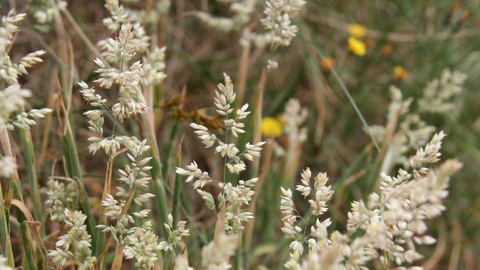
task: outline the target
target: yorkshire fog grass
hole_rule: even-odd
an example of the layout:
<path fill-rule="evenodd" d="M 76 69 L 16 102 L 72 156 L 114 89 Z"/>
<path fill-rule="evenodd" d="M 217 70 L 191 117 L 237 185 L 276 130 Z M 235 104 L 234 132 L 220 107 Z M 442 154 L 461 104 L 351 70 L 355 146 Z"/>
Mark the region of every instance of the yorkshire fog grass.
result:
<path fill-rule="evenodd" d="M 480 25 L 477 1 L 388 1 L 220 0 L 216 1 L 126 0 L 78 1 L 56 0 L 1 1 L 0 44 L 0 248 L 0 269 L 237 269 L 479 269 L 480 242 L 479 169 L 480 96 L 476 85 L 480 72 Z"/>

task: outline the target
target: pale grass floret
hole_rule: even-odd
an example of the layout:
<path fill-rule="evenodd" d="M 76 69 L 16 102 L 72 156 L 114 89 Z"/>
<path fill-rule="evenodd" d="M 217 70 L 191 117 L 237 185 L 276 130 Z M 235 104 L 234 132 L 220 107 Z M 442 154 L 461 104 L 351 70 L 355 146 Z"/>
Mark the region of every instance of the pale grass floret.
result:
<path fill-rule="evenodd" d="M 218 197 L 219 203 L 218 207 L 221 209 L 227 205 L 227 210 L 225 216 L 225 231 L 228 233 L 238 233 L 244 230 L 244 226 L 242 224 L 254 218 L 253 213 L 246 211 L 244 211 L 240 208 L 244 205 L 248 205 L 252 198 L 254 194 L 253 188 L 258 180 L 258 178 L 254 178 L 246 181 L 240 180 L 237 186 L 234 186 L 230 183 L 222 184 L 224 183 L 218 183 L 220 189 L 221 187 L 222 192 Z"/>
<path fill-rule="evenodd" d="M 212 195 L 208 192 L 204 191 L 200 189 L 197 189 L 197 191 L 200 195 L 203 200 L 208 208 L 212 210 L 216 210 L 216 207 L 214 199 Z"/>
<path fill-rule="evenodd" d="M 234 26 L 234 22 L 232 19 L 228 18 L 222 18 L 214 17 L 207 13 L 203 12 L 198 12 L 196 15 L 201 21 L 209 27 L 218 29 L 219 30 L 225 32 L 229 32 L 233 30 Z"/>
<path fill-rule="evenodd" d="M 72 212 L 65 208 L 65 224 L 69 229 L 68 233 L 60 237 L 56 244 L 56 250 L 51 250 L 49 254 L 53 261 L 63 266 L 69 258 L 70 259 L 80 262 L 79 269 L 92 269 L 96 260 L 96 257 L 92 256 L 91 245 L 91 237 L 86 230 L 86 225 L 84 225 L 87 216 L 79 211 Z"/>
<path fill-rule="evenodd" d="M 33 109 L 28 112 L 21 112 L 15 115 L 18 111 L 23 110 L 26 103 L 25 98 L 31 97 L 31 90 L 22 89 L 18 82 L 18 77 L 27 73 L 26 68 L 38 63 L 43 62 L 39 57 L 45 53 L 45 51 L 38 51 L 28 54 L 20 59 L 18 63 L 12 63 L 7 51 L 12 44 L 12 40 L 15 33 L 19 32 L 17 24 L 22 22 L 26 14 L 16 14 L 14 10 L 10 10 L 7 16 L 3 16 L 0 28 L 0 78 L 5 80 L 7 87 L 0 91 L 0 131 L 9 130 L 13 130 L 15 126 L 22 129 L 29 129 L 31 125 L 36 125 L 35 119 L 44 118 L 46 114 L 52 112 L 50 108 L 37 109 Z M 10 177 L 16 170 L 16 161 L 13 157 L 3 156 L 0 159 L 0 177 Z"/>
<path fill-rule="evenodd" d="M 49 0 L 38 0 L 36 1 L 30 1 L 28 8 L 33 11 L 33 15 L 35 20 L 38 24 L 43 25 L 50 23 L 54 20 L 56 11 L 64 11 L 67 7 L 67 2 L 63 0 L 47 1 Z M 44 26 L 39 29 L 49 29 Z"/>
<path fill-rule="evenodd" d="M 20 107 L 25 105 L 25 98 L 28 98 L 32 96 L 31 91 L 27 89 L 22 89 L 19 84 L 14 84 L 9 86 L 0 92 L 0 97 L 2 102 L 0 105 L 2 115 L 7 114 L 13 113 L 15 111 Z"/>
<path fill-rule="evenodd" d="M 169 214 L 168 217 L 168 223 L 164 223 L 164 226 L 169 234 L 167 241 L 161 241 L 158 246 L 158 248 L 166 252 L 174 252 L 176 247 L 178 243 L 179 244 L 182 239 L 182 237 L 189 236 L 189 230 L 185 229 L 186 223 L 186 221 L 179 221 L 177 224 L 176 229 L 173 229 L 173 218 L 171 214 Z"/>
<path fill-rule="evenodd" d="M 126 13 L 124 8 L 123 5 L 120 5 L 118 0 L 106 0 L 106 4 L 105 5 L 106 9 L 110 11 L 111 15 L 111 17 L 103 19 L 103 24 L 110 30 L 113 32 L 119 30 L 122 24 L 124 24 L 128 22 L 128 13 Z"/>
<path fill-rule="evenodd" d="M 152 231 L 150 222 L 146 222 L 142 227 L 131 226 L 128 224 L 135 224 L 135 220 L 128 212 L 129 203 L 133 198 L 133 202 L 140 206 L 155 196 L 147 192 L 134 192 L 139 187 L 147 189 L 152 178 L 146 173 L 152 169 L 147 163 L 152 159 L 144 154 L 147 154 L 150 148 L 146 140 L 140 141 L 134 137 L 132 137 L 122 142 L 128 150 L 127 156 L 131 163 L 126 165 L 124 170 L 119 169 L 119 176 L 118 180 L 127 184 L 128 190 L 122 187 L 117 187 L 117 191 L 116 196 L 120 197 L 119 201 L 110 194 L 107 194 L 107 198 L 101 202 L 105 210 L 104 215 L 111 220 L 117 222 L 113 225 L 97 225 L 104 232 L 110 232 L 112 236 L 118 244 L 125 246 L 124 250 L 124 254 L 127 259 L 135 257 L 136 261 L 135 266 L 141 269 L 150 269 L 154 264 L 157 259 L 156 250 L 160 249 L 158 239 Z M 131 213 L 135 216 L 141 218 L 147 218 L 150 212 L 148 208 Z"/>
<path fill-rule="evenodd" d="M 232 159 L 237 156 L 238 152 L 239 154 L 239 149 L 232 143 L 228 144 L 222 143 L 224 142 L 219 142 L 219 145 L 216 147 L 215 152 L 220 154 L 223 157 L 227 156 Z"/>
<path fill-rule="evenodd" d="M 271 71 L 278 68 L 278 63 L 276 61 L 268 60 L 267 71 Z"/>
<path fill-rule="evenodd" d="M 268 0 L 266 3 L 266 7 L 264 11 L 265 16 L 261 21 L 265 29 L 270 31 L 273 36 L 272 42 L 271 44 L 273 49 L 279 46 L 289 46 L 292 39 L 296 34 L 299 28 L 295 25 L 291 25 L 291 18 L 297 15 L 300 9 L 306 2 L 302 0 Z"/>
<path fill-rule="evenodd" d="M 31 97 L 31 91 L 26 89 L 21 89 L 20 85 L 14 84 L 1 91 L 0 92 L 0 127 L 4 125 L 9 124 L 11 115 L 13 114 L 25 105 L 25 98 Z"/>
<path fill-rule="evenodd" d="M 194 188 L 196 189 L 201 188 L 215 180 L 209 176 L 208 172 L 202 172 L 198 167 L 198 166 L 194 160 L 190 165 L 186 166 L 187 169 L 179 168 L 176 169 L 176 173 L 181 175 L 188 176 L 185 182 L 189 182 L 195 179 L 197 179 L 194 183 Z"/>
<path fill-rule="evenodd" d="M 232 104 L 237 96 L 233 90 L 233 85 L 231 80 L 229 76 L 228 75 L 224 73 L 225 80 L 225 84 L 218 84 L 218 89 L 221 91 L 215 91 L 216 96 L 214 99 L 214 104 L 217 108 L 217 112 L 221 115 L 225 116 L 233 112 Z"/>
<path fill-rule="evenodd" d="M 451 72 L 447 67 L 442 73 L 440 79 L 435 79 L 429 83 L 425 88 L 423 92 L 423 97 L 419 101 L 419 109 L 421 112 L 444 113 L 452 112 L 455 108 L 455 104 L 450 100 L 458 95 L 462 90 L 463 85 L 467 79 L 467 75 L 459 72 L 460 71 Z"/>
<path fill-rule="evenodd" d="M 316 226 L 312 226 L 311 232 L 306 239 L 300 239 L 298 233 L 301 229 L 295 230 L 295 224 L 297 216 L 291 190 L 282 189 L 281 211 L 285 216 L 282 230 L 288 238 L 293 238 L 290 247 L 293 251 L 291 257 L 285 265 L 286 269 L 367 269 L 365 265 L 370 261 L 377 260 L 382 264 L 387 261 L 400 267 L 417 261 L 424 257 L 416 249 L 416 245 L 431 245 L 437 241 L 431 236 L 426 234 L 428 229 L 425 221 L 441 214 L 445 209 L 441 201 L 448 196 L 448 187 L 449 177 L 460 169 L 462 164 L 455 160 L 447 160 L 436 169 L 430 170 L 423 168 L 418 171 L 414 169 L 412 173 L 400 169 L 396 178 L 382 173 L 380 194 L 372 193 L 368 198 L 368 202 L 358 201 L 353 202 L 351 210 L 348 214 L 347 235 L 336 232 L 328 235 L 328 228 L 331 223 L 329 219 L 322 222 L 317 219 Z M 425 163 L 434 163 L 438 161 L 440 145 L 445 135 L 442 131 L 434 136 L 430 143 L 418 151 L 416 157 L 412 158 L 412 163 L 421 166 Z M 327 179 L 326 175 L 320 174 L 315 179 L 316 189 L 325 195 L 322 200 L 328 199 L 331 192 L 325 185 Z M 297 188 L 304 196 L 308 196 L 309 181 L 311 174 L 307 168 L 302 174 L 302 184 Z M 310 252 L 302 263 L 299 262 L 299 256 L 303 250 L 303 244 L 307 244 Z M 359 230 L 363 231 L 361 235 L 352 239 L 348 239 Z M 311 205 L 312 213 L 321 214 L 322 212 L 314 211 L 315 205 Z M 315 268 L 311 268 L 311 262 L 316 262 Z"/>
<path fill-rule="evenodd" d="M 283 115 L 284 120 L 285 124 L 284 129 L 285 133 L 288 135 L 291 147 L 295 147 L 307 140 L 307 129 L 301 126 L 305 123 L 308 114 L 307 109 L 302 107 L 300 103 L 297 99 L 290 99 L 285 106 L 285 111 Z"/>
<path fill-rule="evenodd" d="M 0 157 L 0 177 L 9 178 L 12 174 L 16 172 L 17 166 L 16 161 L 14 157 L 7 156 L 4 156 Z"/>
<path fill-rule="evenodd" d="M 152 85 L 157 85 L 161 83 L 167 76 L 164 72 L 166 66 L 165 63 L 165 55 L 166 47 L 159 48 L 155 47 L 154 51 L 151 51 L 148 57 L 143 57 L 143 71 L 144 75 L 141 78 L 142 87 L 146 88 L 147 86 Z"/>
<path fill-rule="evenodd" d="M 82 95 L 85 101 L 86 102 L 92 106 L 97 107 L 99 107 L 105 104 L 106 100 L 107 99 L 102 99 L 102 98 L 98 93 L 97 95 L 95 91 L 93 88 L 89 88 L 89 86 L 84 82 L 82 81 L 78 82 L 78 83 L 82 89 L 82 90 L 78 91 L 83 94 Z"/>
<path fill-rule="evenodd" d="M 205 144 L 206 148 L 208 148 L 214 145 L 214 144 L 217 139 L 215 135 L 209 132 L 208 128 L 205 127 L 205 126 L 194 123 L 191 123 L 190 126 L 196 130 L 195 132 L 200 139 L 201 139 L 203 144 Z"/>
<path fill-rule="evenodd" d="M 425 146 L 425 150 L 424 148 L 419 148 L 416 154 L 412 160 L 412 167 L 414 168 L 418 168 L 424 164 L 427 163 L 434 163 L 438 161 L 441 154 L 439 151 L 441 147 L 442 141 L 442 139 L 447 135 L 445 135 L 442 130 L 440 133 L 434 135 L 434 136 L 430 142 Z"/>
<path fill-rule="evenodd" d="M 231 266 L 229 263 L 229 259 L 234 253 L 237 247 L 237 245 L 240 239 L 239 235 L 234 234 L 228 235 L 222 233 L 218 235 L 216 240 L 211 242 L 203 247 L 201 254 L 202 260 L 202 265 L 203 269 L 212 270 L 227 270 L 231 268 Z"/>
<path fill-rule="evenodd" d="M 289 143 L 286 152 L 279 148 L 278 153 L 286 156 L 286 160 L 285 163 L 289 165 L 284 168 L 285 178 L 294 181 L 299 165 L 303 143 L 307 140 L 307 130 L 304 125 L 308 115 L 307 109 L 301 106 L 300 102 L 296 99 L 290 99 L 285 105 L 285 109 L 283 115 L 283 131 L 288 137 L 288 141 Z"/>
<path fill-rule="evenodd" d="M 309 195 L 311 190 L 310 183 L 311 176 L 311 172 L 309 168 L 306 168 L 301 174 L 301 179 L 302 185 L 297 185 L 297 186 L 296 190 L 302 192 L 302 195 L 305 197 Z"/>
<path fill-rule="evenodd" d="M 224 32 L 229 32 L 233 30 L 239 30 L 245 27 L 251 20 L 251 15 L 255 10 L 255 6 L 258 0 L 243 0 L 239 1 L 221 1 L 230 4 L 229 8 L 233 15 L 232 17 L 215 17 L 205 12 L 197 12 L 196 15 L 205 25 L 211 28 L 217 29 Z"/>
<path fill-rule="evenodd" d="M 328 239 L 325 239 L 326 229 L 331 223 L 329 219 L 328 219 L 323 223 L 317 220 L 317 228 L 313 227 L 311 229 L 311 234 L 302 240 L 299 234 L 303 230 L 299 227 L 295 225 L 299 216 L 292 198 L 292 192 L 290 189 L 286 190 L 281 186 L 282 195 L 280 205 L 281 212 L 285 215 L 283 219 L 283 226 L 281 229 L 284 233 L 286 237 L 294 239 L 289 246 L 291 250 L 301 255 L 304 249 L 303 246 L 307 242 L 310 252 L 318 250 L 329 244 Z M 324 173 L 319 173 L 315 178 L 313 193 L 310 185 L 311 177 L 311 172 L 309 168 L 306 168 L 301 174 L 301 185 L 297 185 L 297 190 L 301 192 L 304 198 L 312 194 L 312 199 L 308 200 L 310 207 L 310 211 L 312 215 L 317 216 L 321 215 L 328 210 L 326 203 L 331 197 L 333 193 L 330 186 L 326 186 L 328 179 L 327 175 Z M 292 261 L 288 264 L 290 268 L 293 261 Z"/>
<path fill-rule="evenodd" d="M 225 84 L 219 84 L 214 101 L 218 114 L 224 116 L 225 132 L 225 140 L 221 141 L 217 136 L 211 133 L 208 128 L 202 125 L 194 123 L 190 124 L 195 133 L 202 142 L 208 148 L 216 145 L 215 149 L 215 153 L 219 153 L 224 160 L 224 165 L 227 171 L 234 174 L 239 174 L 248 168 L 242 158 L 252 161 L 259 157 L 263 146 L 266 142 L 259 142 L 254 144 L 248 143 L 245 146 L 245 151 L 241 152 L 236 144 L 227 142 L 229 134 L 237 137 L 239 133 L 244 133 L 244 125 L 241 121 L 249 115 L 248 104 L 243 105 L 240 109 L 237 110 L 234 118 L 229 118 L 234 110 L 234 103 L 236 96 L 231 79 L 228 75 L 224 74 Z M 242 207 L 249 204 L 253 197 L 255 182 L 259 179 L 253 178 L 247 181 L 240 180 L 237 186 L 233 186 L 232 184 L 213 179 L 209 176 L 208 172 L 204 172 L 198 168 L 197 163 L 194 161 L 185 168 L 177 168 L 176 173 L 182 175 L 187 176 L 186 182 L 190 182 L 195 179 L 193 186 L 201 196 L 209 209 L 216 210 L 217 206 L 214 200 L 214 196 L 201 189 L 206 185 L 212 183 L 217 183 L 222 192 L 217 196 L 219 202 L 218 207 L 220 210 L 226 207 L 224 219 L 225 221 L 224 227 L 226 233 L 231 234 L 238 233 L 244 229 L 242 224 L 248 221 L 254 217 L 252 213 L 247 211 L 243 211 Z"/>
<path fill-rule="evenodd" d="M 261 34 L 252 32 L 247 28 L 245 28 L 242 33 L 242 34 L 241 38 L 239 42 L 242 46 L 246 47 L 250 47 L 252 43 L 256 47 L 260 49 L 264 49 L 267 45 L 271 44 L 273 39 L 273 34 L 270 32 L 265 33 Z M 271 64 L 274 65 L 274 63 Z"/>
<path fill-rule="evenodd" d="M 264 142 L 258 142 L 260 143 L 253 144 L 247 143 L 245 147 L 246 149 L 244 155 L 245 158 L 251 161 L 253 161 L 255 157 L 256 158 L 260 157 L 260 153 L 262 149 L 262 146 L 266 143 Z"/>
<path fill-rule="evenodd" d="M 157 251 L 160 250 L 160 246 L 158 242 L 158 238 L 152 230 L 152 224 L 149 220 L 140 227 L 135 227 L 130 230 L 128 235 L 125 240 L 126 245 L 123 251 L 123 253 L 126 259 L 136 258 L 135 265 L 136 269 L 152 269 L 158 259 Z"/>
<path fill-rule="evenodd" d="M 104 49 L 103 55 L 110 63 L 114 64 L 120 62 L 121 65 L 123 62 L 127 62 L 132 59 L 135 54 L 139 51 L 139 46 L 142 42 L 135 38 L 134 25 L 130 24 L 132 23 L 121 24 L 121 26 L 118 37 L 115 39 L 109 38 L 105 40 L 100 42 L 98 45 Z"/>
<path fill-rule="evenodd" d="M 297 211 L 296 210 L 295 205 L 292 199 L 292 192 L 290 189 L 286 190 L 281 186 L 281 191 L 283 195 L 281 198 L 280 207 L 281 212 L 285 215 L 282 219 L 283 223 L 283 227 L 281 229 L 284 233 L 287 238 L 291 238 L 295 239 L 297 237 L 298 233 L 302 231 L 299 227 L 295 225 L 297 221 L 298 216 L 296 215 Z"/>
<path fill-rule="evenodd" d="M 11 45 L 14 34 L 19 31 L 17 24 L 21 23 L 26 15 L 26 13 L 16 14 L 14 10 L 10 10 L 7 16 L 2 16 L 2 23 L 0 27 L 0 55 L 2 55 L 0 62 L 0 77 L 5 80 L 6 80 L 9 85 L 18 83 L 18 75 L 27 74 L 26 68 L 44 61 L 38 57 L 45 53 L 45 51 L 41 50 L 28 54 L 20 59 L 19 63 L 12 63 L 10 58 L 7 52 L 7 48 Z"/>
<path fill-rule="evenodd" d="M 49 211 L 51 220 L 61 223 L 65 221 L 65 209 L 74 210 L 78 208 L 78 190 L 75 183 L 73 179 L 67 179 L 68 183 L 66 187 L 63 183 L 53 179 L 50 179 L 47 183 L 48 190 L 47 191 L 47 199 L 45 203 Z"/>
<path fill-rule="evenodd" d="M 457 71 L 452 73 L 449 69 L 445 69 L 442 74 L 440 79 L 435 79 L 428 84 L 422 93 L 424 94 L 418 101 L 417 111 L 407 114 L 409 107 L 413 100 L 412 98 L 402 101 L 401 91 L 392 86 L 396 91 L 392 91 L 393 97 L 393 101 L 389 108 L 389 120 L 402 107 L 398 115 L 406 115 L 406 118 L 399 125 L 402 134 L 399 140 L 394 141 L 394 149 L 398 149 L 393 161 L 401 164 L 406 168 L 413 164 L 409 162 L 411 158 L 404 155 L 409 151 L 418 148 L 426 143 L 427 139 L 431 137 L 436 128 L 430 126 L 420 119 L 419 114 L 424 112 L 435 113 L 442 113 L 453 112 L 456 106 L 452 99 L 461 92 L 467 76 Z"/>
<path fill-rule="evenodd" d="M 6 258 L 2 255 L 0 255 L 0 269 L 7 270 L 12 270 L 14 269 L 8 266 L 8 262 L 7 258 Z"/>
<path fill-rule="evenodd" d="M 149 181 L 150 182 L 151 178 L 146 172 L 150 171 L 152 167 L 150 166 L 146 166 L 147 164 L 152 158 L 143 156 L 151 147 L 145 143 L 148 141 L 144 140 L 136 143 L 130 149 L 130 153 L 127 153 L 127 157 L 128 157 L 132 165 L 125 164 L 125 169 L 123 170 L 119 169 L 119 174 L 120 176 L 118 180 L 124 182 L 128 185 L 131 190 L 135 184 L 136 185 L 142 187 L 147 190 Z"/>

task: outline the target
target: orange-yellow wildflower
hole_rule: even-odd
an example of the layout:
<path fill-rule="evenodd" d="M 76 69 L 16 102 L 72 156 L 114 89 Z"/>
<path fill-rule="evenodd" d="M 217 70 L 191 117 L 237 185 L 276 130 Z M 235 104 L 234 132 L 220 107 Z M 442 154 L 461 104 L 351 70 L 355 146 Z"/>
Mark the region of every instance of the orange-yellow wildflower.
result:
<path fill-rule="evenodd" d="M 366 47 L 365 43 L 359 40 L 352 36 L 351 35 L 348 39 L 348 47 L 351 52 L 359 56 L 364 56 L 366 53 Z"/>
<path fill-rule="evenodd" d="M 271 117 L 265 117 L 262 119 L 261 126 L 261 131 L 263 136 L 268 137 L 279 137 L 282 133 L 282 123 L 278 119 Z"/>
<path fill-rule="evenodd" d="M 390 44 L 386 44 L 382 50 L 381 55 L 381 57 L 385 57 L 389 55 L 392 51 L 393 50 L 393 46 Z"/>
<path fill-rule="evenodd" d="M 398 65 L 394 67 L 394 78 L 402 80 L 408 78 L 409 74 L 410 75 L 402 66 Z"/>
<path fill-rule="evenodd" d="M 329 55 L 326 59 L 321 61 L 322 68 L 325 73 L 329 73 L 331 71 L 330 68 L 331 67 L 333 68 L 335 66 L 335 62 Z"/>
<path fill-rule="evenodd" d="M 354 23 L 349 25 L 349 32 L 351 36 L 353 36 L 357 38 L 362 38 L 365 36 L 366 32 L 366 27 L 364 26 L 365 25 L 359 24 Z"/>

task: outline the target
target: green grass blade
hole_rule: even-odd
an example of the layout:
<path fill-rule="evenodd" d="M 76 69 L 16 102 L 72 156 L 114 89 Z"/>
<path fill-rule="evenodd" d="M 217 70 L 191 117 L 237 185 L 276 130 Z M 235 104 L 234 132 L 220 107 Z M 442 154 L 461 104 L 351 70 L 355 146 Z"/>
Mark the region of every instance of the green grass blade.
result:
<path fill-rule="evenodd" d="M 167 178 L 170 167 L 172 156 L 175 146 L 175 141 L 177 136 L 179 124 L 179 122 L 175 120 L 175 122 L 172 128 L 170 135 L 165 157 L 165 160 L 162 167 L 162 177 L 165 182 L 167 181 Z"/>
<path fill-rule="evenodd" d="M 38 180 L 35 165 L 34 147 L 31 139 L 30 130 L 20 129 L 19 131 L 20 135 L 23 153 L 28 171 L 32 198 L 34 206 L 34 210 L 35 216 L 37 220 L 44 224 L 43 219 L 42 203 L 41 201 Z M 40 234 L 43 238 L 45 235 L 45 226 L 41 226 L 40 230 Z"/>
<path fill-rule="evenodd" d="M 0 235 L 2 239 L 3 250 L 2 250 L 8 261 L 8 265 L 13 268 L 15 267 L 14 262 L 13 253 L 10 239 L 9 226 L 9 213 L 7 209 L 9 208 L 5 207 L 5 203 L 3 195 L 3 191 L 1 185 L 0 186 L 0 200 L 1 204 L 0 209 Z M 10 182 L 14 181 L 12 176 L 9 180 L 9 182 Z"/>
<path fill-rule="evenodd" d="M 156 138 L 155 133 L 153 126 L 153 119 L 150 111 L 148 111 L 142 115 L 142 118 L 144 125 L 147 130 L 147 136 L 151 147 L 150 150 L 150 154 L 152 158 L 150 164 L 152 167 L 151 172 L 152 178 L 158 210 L 160 215 L 159 226 L 162 232 L 162 236 L 166 239 L 168 238 L 168 233 L 166 229 L 162 224 L 167 223 L 168 219 L 168 211 L 165 190 L 165 182 L 162 177 L 161 167 L 162 167 Z"/>
<path fill-rule="evenodd" d="M 172 209 L 173 223 L 173 228 L 176 229 L 176 225 L 178 221 L 178 213 L 179 215 L 178 209 L 180 197 L 180 195 L 182 187 L 181 183 L 182 179 L 182 177 L 180 174 L 176 174 L 175 181 L 174 192 Z M 180 146 L 177 155 L 176 165 L 177 167 L 181 167 L 181 149 Z"/>
<path fill-rule="evenodd" d="M 81 192 L 80 193 L 80 203 L 82 210 L 87 216 L 86 224 L 88 233 L 92 236 L 92 243 L 96 243 L 97 235 L 95 218 L 91 208 L 90 204 L 83 180 L 82 172 L 77 150 L 74 138 L 69 123 L 65 123 L 67 124 L 67 131 L 63 138 L 64 143 L 61 145 L 64 147 L 63 152 L 69 155 L 65 156 L 66 168 L 71 167 L 71 175 L 67 175 L 72 179 L 76 179 L 78 184 L 80 185 Z M 92 244 L 92 253 L 96 255 L 96 246 Z"/>

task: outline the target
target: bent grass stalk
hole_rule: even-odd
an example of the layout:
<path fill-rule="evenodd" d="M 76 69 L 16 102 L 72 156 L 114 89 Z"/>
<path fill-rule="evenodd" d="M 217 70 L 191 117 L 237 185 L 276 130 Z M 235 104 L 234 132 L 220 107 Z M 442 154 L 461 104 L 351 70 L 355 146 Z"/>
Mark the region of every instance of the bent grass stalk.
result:
<path fill-rule="evenodd" d="M 265 150 L 266 154 L 263 163 L 258 179 L 254 189 L 255 193 L 252 200 L 250 204 L 250 211 L 254 217 L 256 214 L 256 205 L 259 194 L 264 180 L 268 172 L 270 165 L 273 149 L 273 139 L 269 138 L 266 144 Z M 244 262 L 244 269 L 248 270 L 250 266 L 250 258 L 252 250 L 252 240 L 255 222 L 255 220 L 248 223 L 244 234 L 244 249 L 245 253 Z"/>

